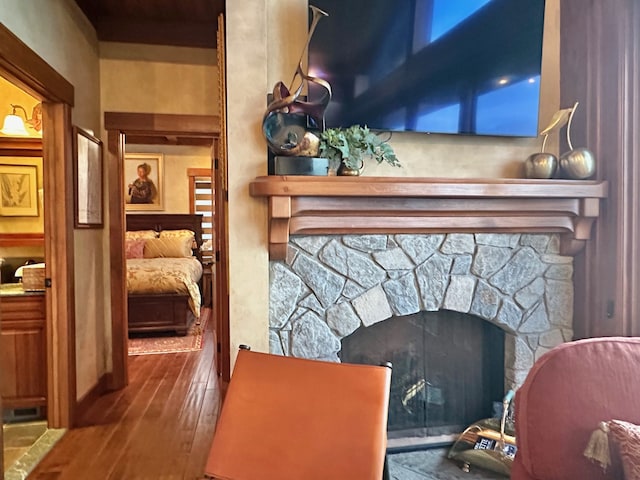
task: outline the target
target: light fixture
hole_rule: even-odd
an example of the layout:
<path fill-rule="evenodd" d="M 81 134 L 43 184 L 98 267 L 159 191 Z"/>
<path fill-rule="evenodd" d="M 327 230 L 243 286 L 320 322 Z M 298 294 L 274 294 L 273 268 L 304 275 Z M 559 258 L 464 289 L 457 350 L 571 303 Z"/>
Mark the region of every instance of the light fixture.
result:
<path fill-rule="evenodd" d="M 12 113 L 5 117 L 2 129 L 0 129 L 0 133 L 11 136 L 28 136 L 29 134 L 25 127 L 25 122 L 38 132 L 41 132 L 42 118 L 42 107 L 39 102 L 33 109 L 32 119 L 29 119 L 26 110 L 21 105 L 11 104 L 12 109 Z M 17 114 L 17 110 L 21 110 L 24 116 L 24 120 Z"/>

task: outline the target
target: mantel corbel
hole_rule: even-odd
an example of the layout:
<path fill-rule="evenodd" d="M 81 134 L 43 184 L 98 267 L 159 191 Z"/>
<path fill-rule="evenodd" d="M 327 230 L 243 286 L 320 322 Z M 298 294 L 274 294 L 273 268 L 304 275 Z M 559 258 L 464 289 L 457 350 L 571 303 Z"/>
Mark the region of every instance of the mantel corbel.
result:
<path fill-rule="evenodd" d="M 338 177 L 295 177 L 271 176 L 258 178 L 250 184 L 251 196 L 268 198 L 270 260 L 285 260 L 290 235 L 429 233 L 561 233 L 561 254 L 574 255 L 583 248 L 591 234 L 592 226 L 600 212 L 600 204 L 607 194 L 607 182 L 593 181 L 497 179 L 482 180 L 372 177 L 349 178 Z"/>

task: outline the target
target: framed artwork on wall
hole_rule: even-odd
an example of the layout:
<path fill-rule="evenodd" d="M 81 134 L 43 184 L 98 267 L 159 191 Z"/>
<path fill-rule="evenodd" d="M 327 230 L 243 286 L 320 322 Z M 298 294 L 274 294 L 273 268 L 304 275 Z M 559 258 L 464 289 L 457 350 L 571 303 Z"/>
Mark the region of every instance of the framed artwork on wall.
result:
<path fill-rule="evenodd" d="M 124 198 L 126 211 L 151 210 L 163 210 L 163 198 L 164 194 L 163 185 L 163 154 L 157 153 L 126 153 L 124 161 Z"/>
<path fill-rule="evenodd" d="M 0 216 L 38 216 L 37 166 L 30 165 L 0 164 Z"/>
<path fill-rule="evenodd" d="M 103 177 L 102 142 L 89 133 L 78 127 L 74 127 L 74 138 L 73 147 L 74 159 L 73 163 L 74 173 L 74 223 L 76 228 L 103 228 Z"/>

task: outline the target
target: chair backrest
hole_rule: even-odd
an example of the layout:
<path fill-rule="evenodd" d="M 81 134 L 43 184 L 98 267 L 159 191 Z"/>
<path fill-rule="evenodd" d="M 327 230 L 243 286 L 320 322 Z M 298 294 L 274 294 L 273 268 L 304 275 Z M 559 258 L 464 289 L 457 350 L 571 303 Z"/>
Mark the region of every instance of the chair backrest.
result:
<path fill-rule="evenodd" d="M 240 350 L 218 422 L 205 473 L 215 478 L 235 480 L 301 480 L 325 480 L 329 479 L 378 480 L 382 478 L 386 444 L 386 432 L 391 369 L 385 367 L 332 363 L 259 353 Z"/>
<path fill-rule="evenodd" d="M 620 478 L 620 464 L 615 464 L 604 473 L 601 468 L 584 457 L 583 453 L 591 434 L 598 426 L 599 422 L 617 419 L 628 421 L 636 424 L 640 423 L 640 338 L 609 337 L 576 341 L 560 345 L 543 356 L 536 362 L 516 395 L 515 407 L 518 450 L 512 479 L 517 480 L 525 478 L 545 480 L 591 480 Z"/>

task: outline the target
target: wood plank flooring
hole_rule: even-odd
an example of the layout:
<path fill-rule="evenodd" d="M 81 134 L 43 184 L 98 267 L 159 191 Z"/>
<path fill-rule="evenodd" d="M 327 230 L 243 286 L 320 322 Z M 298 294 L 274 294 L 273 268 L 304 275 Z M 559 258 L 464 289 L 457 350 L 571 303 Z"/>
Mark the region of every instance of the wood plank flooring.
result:
<path fill-rule="evenodd" d="M 220 403 L 220 390 L 214 364 L 214 322 L 210 320 L 205 334 L 203 349 L 199 352 L 138 356 L 129 357 L 129 386 L 125 389 L 102 396 L 87 413 L 81 424 L 88 426 L 69 431 L 65 435 L 29 476 L 29 480 L 76 480 L 80 479 L 155 480 L 201 479 L 212 438 Z"/>

